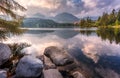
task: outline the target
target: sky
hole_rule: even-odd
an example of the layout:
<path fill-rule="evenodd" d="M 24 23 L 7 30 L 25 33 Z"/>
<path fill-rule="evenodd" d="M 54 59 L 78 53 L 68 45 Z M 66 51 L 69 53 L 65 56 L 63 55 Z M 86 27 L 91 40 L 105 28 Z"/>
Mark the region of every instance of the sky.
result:
<path fill-rule="evenodd" d="M 120 0 L 15 0 L 22 5 L 26 8 L 27 8 L 27 11 L 24 13 L 28 16 L 30 16 L 36 13 L 40 13 L 45 15 L 48 16 L 55 16 L 55 15 L 60 13 L 67 12 L 79 17 L 94 16 L 98 16 L 102 14 L 104 12 L 111 12 L 112 9 L 116 9 L 116 10 L 120 9 Z M 19 13 L 21 13 L 20 11 Z"/>

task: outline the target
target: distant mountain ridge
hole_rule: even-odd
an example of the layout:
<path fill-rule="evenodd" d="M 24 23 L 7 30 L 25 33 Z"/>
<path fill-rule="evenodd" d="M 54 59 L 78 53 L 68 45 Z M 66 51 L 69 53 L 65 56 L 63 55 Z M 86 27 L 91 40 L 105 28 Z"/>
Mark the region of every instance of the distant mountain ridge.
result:
<path fill-rule="evenodd" d="M 42 28 L 40 27 L 44 28 L 44 27 L 49 28 L 53 28 L 56 27 L 54 28 L 58 27 L 60 28 L 63 27 L 61 28 L 66 27 L 73 27 L 73 24 L 69 23 L 58 23 L 52 20 L 48 19 L 34 18 L 26 18 L 23 20 L 22 27 L 33 28 Z"/>
<path fill-rule="evenodd" d="M 61 23 L 73 23 L 79 21 L 79 20 L 80 19 L 75 16 L 69 13 L 63 12 L 65 13 L 61 13 L 57 15 L 53 18 L 53 20 L 58 22 Z"/>
<path fill-rule="evenodd" d="M 64 13 L 57 14 L 55 17 L 48 17 L 40 13 L 37 13 L 31 16 L 30 18 L 36 18 L 45 19 L 49 19 L 59 23 L 71 23 L 78 22 L 80 19 L 73 15 L 69 13 L 64 12 Z"/>
<path fill-rule="evenodd" d="M 45 15 L 38 13 L 35 14 L 31 16 L 32 17 L 26 18 L 24 19 L 23 22 L 22 26 L 25 27 L 32 27 L 33 29 L 33 27 L 37 28 L 42 27 L 73 27 L 75 21 L 76 22 L 80 20 L 75 16 L 69 13 L 61 13 L 57 15 L 54 17 L 46 17 Z"/>
<path fill-rule="evenodd" d="M 57 23 L 52 20 L 47 19 L 35 18 L 25 18 L 23 22 L 23 27 L 32 27 L 30 28 L 34 27 L 37 28 L 35 27 L 39 28 L 37 27 L 42 27 L 56 25 Z"/>

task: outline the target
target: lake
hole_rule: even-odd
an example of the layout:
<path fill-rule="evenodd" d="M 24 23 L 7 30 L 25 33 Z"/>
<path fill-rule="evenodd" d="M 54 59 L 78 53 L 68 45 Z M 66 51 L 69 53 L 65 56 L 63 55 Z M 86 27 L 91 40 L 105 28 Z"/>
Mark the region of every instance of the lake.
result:
<path fill-rule="evenodd" d="M 32 53 L 34 55 L 41 55 L 44 51 L 45 48 L 49 46 L 56 46 L 65 48 L 80 64 L 81 66 L 82 64 L 85 69 L 90 69 L 90 70 L 95 72 L 96 73 L 100 73 L 98 74 L 105 78 L 113 78 L 114 75 L 114 78 L 120 78 L 120 29 L 112 28 L 92 28 L 88 29 L 82 28 L 84 29 L 78 28 L 38 28 L 32 29 L 34 28 L 29 28 L 29 30 L 24 34 L 20 36 L 14 36 L 9 39 L 8 38 L 8 42 L 26 42 L 33 45 L 27 50 L 29 50 L 28 53 Z M 113 77 L 110 77 L 111 76 Z"/>

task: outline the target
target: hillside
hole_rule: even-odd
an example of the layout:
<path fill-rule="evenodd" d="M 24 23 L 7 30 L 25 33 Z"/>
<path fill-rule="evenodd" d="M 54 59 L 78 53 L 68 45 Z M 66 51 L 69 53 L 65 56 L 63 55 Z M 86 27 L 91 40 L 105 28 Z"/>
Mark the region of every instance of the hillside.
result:
<path fill-rule="evenodd" d="M 62 13 L 60 14 L 59 14 L 54 17 L 54 21 L 56 21 L 60 23 L 73 23 L 79 21 L 79 19 L 75 16 L 69 13 Z"/>
<path fill-rule="evenodd" d="M 36 28 L 40 28 L 40 27 L 44 28 L 45 27 L 49 28 L 58 27 L 73 27 L 73 24 L 69 23 L 58 23 L 52 20 L 48 19 L 32 18 L 25 18 L 23 21 L 23 22 L 22 26 L 25 27 Z"/>

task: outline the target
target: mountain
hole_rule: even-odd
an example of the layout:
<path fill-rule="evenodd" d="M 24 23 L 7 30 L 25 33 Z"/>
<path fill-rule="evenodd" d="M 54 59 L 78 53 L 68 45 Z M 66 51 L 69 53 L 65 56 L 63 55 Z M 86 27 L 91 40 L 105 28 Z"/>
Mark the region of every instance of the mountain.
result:
<path fill-rule="evenodd" d="M 30 18 L 36 18 L 45 19 L 49 19 L 59 23 L 73 23 L 79 21 L 80 19 L 73 15 L 69 13 L 64 12 L 64 13 L 57 14 L 55 17 L 48 17 L 40 13 L 37 13 L 31 16 Z"/>
<path fill-rule="evenodd" d="M 34 28 L 38 27 L 36 28 L 40 27 L 53 26 L 57 24 L 57 23 L 52 20 L 47 19 L 35 18 L 26 18 L 25 20 L 24 18 L 23 25 L 25 27 L 33 27 L 31 28 L 36 27 Z"/>
<path fill-rule="evenodd" d="M 31 16 L 32 17 L 26 18 L 24 19 L 23 22 L 22 26 L 25 27 L 29 27 L 36 28 L 43 27 L 41 28 L 46 27 L 51 27 L 49 28 L 53 27 L 57 27 L 62 28 L 60 27 L 65 28 L 72 27 L 75 25 L 73 23 L 77 21 L 79 21 L 79 19 L 73 15 L 68 13 L 63 13 L 59 14 L 54 17 L 47 17 L 39 13 L 37 13 Z"/>
<path fill-rule="evenodd" d="M 55 21 L 61 23 L 73 23 L 79 21 L 79 19 L 75 16 L 69 13 L 61 13 L 57 15 L 52 19 Z"/>
<path fill-rule="evenodd" d="M 23 21 L 22 27 L 23 25 L 23 27 L 34 28 L 40 28 L 43 27 L 41 28 L 47 27 L 49 28 L 60 27 L 58 28 L 63 27 L 61 28 L 66 27 L 73 27 L 73 24 L 67 24 L 69 23 L 66 24 L 58 23 L 52 20 L 48 19 L 34 18 L 25 18 Z"/>
<path fill-rule="evenodd" d="M 46 19 L 46 16 L 40 13 L 37 13 L 33 15 L 29 18 L 37 18 Z"/>

